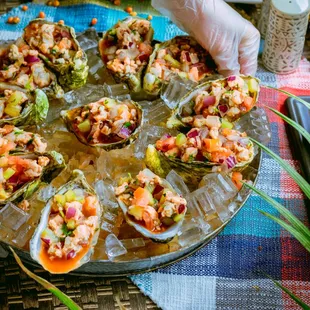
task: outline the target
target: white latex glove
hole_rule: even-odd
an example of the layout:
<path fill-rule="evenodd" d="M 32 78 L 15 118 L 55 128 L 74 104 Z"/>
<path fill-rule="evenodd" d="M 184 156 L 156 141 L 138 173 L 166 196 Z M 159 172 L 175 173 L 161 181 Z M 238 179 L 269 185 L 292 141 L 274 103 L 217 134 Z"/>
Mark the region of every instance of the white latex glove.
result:
<path fill-rule="evenodd" d="M 257 59 L 260 39 L 260 35 L 258 31 L 250 22 L 246 20 L 222 0 L 152 0 L 153 7 L 168 17 L 173 21 L 182 29 L 195 38 L 211 55 L 218 66 L 220 73 L 226 76 L 236 74 L 254 75 L 257 68 Z"/>

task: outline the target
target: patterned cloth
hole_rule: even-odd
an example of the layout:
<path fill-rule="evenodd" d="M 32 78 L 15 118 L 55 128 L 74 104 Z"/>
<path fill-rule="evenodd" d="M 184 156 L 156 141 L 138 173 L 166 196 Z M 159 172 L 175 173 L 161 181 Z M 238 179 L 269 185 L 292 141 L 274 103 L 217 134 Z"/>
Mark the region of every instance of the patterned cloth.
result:
<path fill-rule="evenodd" d="M 310 254 L 288 233 L 279 226 L 261 215 L 258 210 L 266 211 L 278 216 L 278 212 L 257 196 L 253 194 L 239 213 L 216 239 L 190 257 L 169 267 L 163 268 L 157 271 L 130 277 L 138 287 L 164 309 L 202 309 L 206 310 L 217 309 L 240 309 L 244 310 L 261 309 L 298 309 L 297 305 L 268 279 L 264 276 L 264 272 L 279 281 L 310 305 Z M 76 31 L 84 31 L 93 17 L 98 17 L 97 31 L 103 31 L 128 14 L 121 11 L 92 4 L 84 4 L 55 8 L 30 3 L 26 14 L 18 7 L 6 15 L 0 17 L 0 40 L 17 38 L 25 25 L 41 11 L 45 12 L 48 20 L 56 21 L 63 19 L 67 24 L 75 27 Z M 286 207 L 307 224 L 304 196 L 292 179 L 285 173 L 273 159 L 264 154 L 259 180 L 257 186 Z M 264 84 L 284 88 L 298 95 L 310 95 L 310 65 L 306 60 L 302 60 L 296 73 L 284 76 L 275 75 L 266 71 L 260 66 L 257 75 Z M 280 118 L 268 111 L 272 132 L 272 138 L 269 147 L 297 169 L 300 165 L 293 159 L 286 131 L 286 126 Z M 159 16 L 154 16 L 152 23 L 155 29 L 155 39 L 166 40 L 182 32 L 166 18 Z M 259 105 L 264 104 L 285 112 L 284 95 L 268 89 L 263 88 L 260 94 Z M 21 23 L 17 25 L 6 24 L 7 16 L 18 15 L 21 19 Z"/>

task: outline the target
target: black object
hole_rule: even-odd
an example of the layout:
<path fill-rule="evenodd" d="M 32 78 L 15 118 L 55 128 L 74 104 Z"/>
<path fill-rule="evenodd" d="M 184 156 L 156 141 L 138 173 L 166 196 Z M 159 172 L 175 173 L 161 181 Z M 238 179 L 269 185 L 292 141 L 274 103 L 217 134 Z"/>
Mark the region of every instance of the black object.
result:
<path fill-rule="evenodd" d="M 291 126 L 288 126 L 291 138 L 290 141 L 292 144 L 292 150 L 295 156 L 301 163 L 302 167 L 302 171 L 306 180 L 310 183 L 310 145 L 306 139 L 295 129 Z M 303 127 L 310 133 L 310 111 L 305 105 L 293 98 L 288 98 L 286 101 L 289 117 L 293 120 L 298 123 Z M 310 103 L 310 96 L 300 96 L 300 98 Z"/>

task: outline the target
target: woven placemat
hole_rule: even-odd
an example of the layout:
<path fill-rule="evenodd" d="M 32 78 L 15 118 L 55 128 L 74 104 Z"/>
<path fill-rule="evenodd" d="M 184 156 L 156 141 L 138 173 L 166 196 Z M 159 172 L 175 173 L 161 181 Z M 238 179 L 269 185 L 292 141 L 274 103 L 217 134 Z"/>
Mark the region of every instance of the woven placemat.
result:
<path fill-rule="evenodd" d="M 120 309 L 118 301 L 127 309 L 136 310 L 155 309 L 159 309 L 148 297 L 144 296 L 136 286 L 127 278 L 103 278 L 81 277 L 66 275 L 52 275 L 41 269 L 37 269 L 30 266 L 26 266 L 32 271 L 49 281 L 70 297 L 83 309 L 94 309 L 109 310 Z M 63 306 L 58 299 L 26 275 L 15 262 L 14 258 L 10 256 L 4 259 L 0 259 L 0 310 L 20 310 L 22 309 L 63 310 L 68 308 Z"/>

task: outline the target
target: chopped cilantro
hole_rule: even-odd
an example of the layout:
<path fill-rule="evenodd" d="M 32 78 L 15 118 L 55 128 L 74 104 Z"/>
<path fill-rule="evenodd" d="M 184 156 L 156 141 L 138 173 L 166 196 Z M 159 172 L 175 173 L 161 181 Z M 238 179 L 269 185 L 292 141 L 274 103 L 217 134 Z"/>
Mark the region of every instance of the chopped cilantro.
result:
<path fill-rule="evenodd" d="M 17 135 L 19 135 L 23 133 L 23 130 L 21 130 L 17 128 L 18 129 L 14 130 L 14 134 Z"/>
<path fill-rule="evenodd" d="M 65 224 L 62 225 L 62 230 L 65 236 L 70 236 L 72 233 L 72 231 L 68 229 L 67 225 Z"/>
<path fill-rule="evenodd" d="M 131 126 L 131 122 L 125 122 L 123 126 L 123 127 L 127 128 Z"/>
<path fill-rule="evenodd" d="M 57 51 L 54 49 L 52 49 L 51 52 L 51 54 L 56 55 Z"/>

